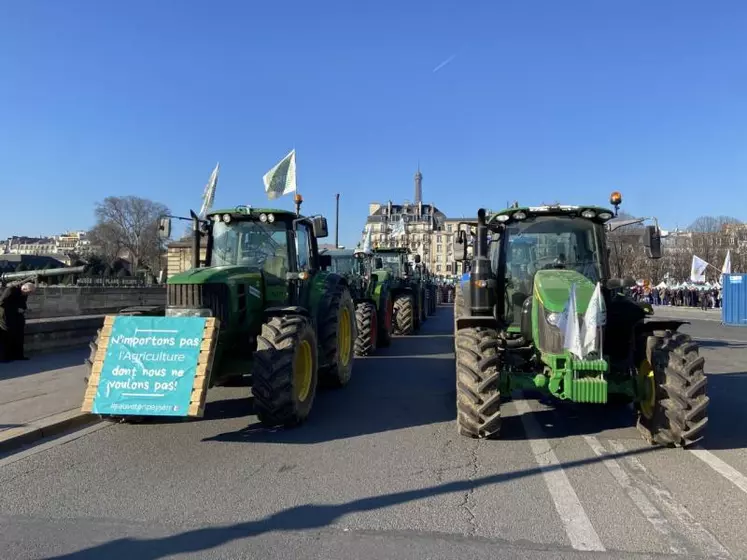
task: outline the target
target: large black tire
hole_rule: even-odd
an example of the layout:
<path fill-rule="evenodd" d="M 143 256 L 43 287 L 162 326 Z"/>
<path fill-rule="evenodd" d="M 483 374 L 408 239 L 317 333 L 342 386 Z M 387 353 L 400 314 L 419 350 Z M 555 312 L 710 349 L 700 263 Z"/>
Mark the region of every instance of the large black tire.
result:
<path fill-rule="evenodd" d="M 638 418 L 637 426 L 645 440 L 652 444 L 681 447 L 686 447 L 702 440 L 708 420 L 707 411 L 709 400 L 706 394 L 707 388 L 707 379 L 704 372 L 704 358 L 699 356 L 698 344 L 692 341 L 688 335 L 670 331 L 656 331 L 646 340 L 646 358 L 651 366 L 655 388 L 655 398 L 652 409 L 646 414 L 642 403 L 637 404 Z"/>
<path fill-rule="evenodd" d="M 347 385 L 351 377 L 355 352 L 355 342 L 357 335 L 355 306 L 349 290 L 345 285 L 337 285 L 325 300 L 326 304 L 322 312 L 320 331 L 321 345 L 324 358 L 324 365 L 320 372 L 320 381 L 325 387 L 338 388 Z M 343 345 L 342 337 L 346 337 L 347 342 Z M 347 322 L 347 328 L 341 325 Z"/>
<path fill-rule="evenodd" d="M 389 347 L 391 344 L 393 329 L 394 314 L 393 303 L 391 295 L 387 294 L 382 304 L 382 308 L 378 314 L 379 320 L 378 322 L 379 328 L 378 347 Z"/>
<path fill-rule="evenodd" d="M 433 315 L 436 313 L 437 309 L 437 302 L 436 295 L 437 289 L 433 286 L 429 288 L 430 296 L 431 294 L 430 301 L 431 306 L 430 310 L 430 314 Z"/>
<path fill-rule="evenodd" d="M 254 363 L 252 379 L 252 393 L 254 400 L 254 410 L 261 423 L 271 427 L 281 426 L 288 427 L 302 423 L 310 413 L 316 392 L 318 375 L 317 339 L 311 322 L 308 318 L 298 315 L 271 317 L 262 327 L 261 334 L 257 338 L 257 350 L 254 356 Z"/>
<path fill-rule="evenodd" d="M 436 290 L 436 305 L 442 305 L 444 301 L 443 294 L 443 290 L 441 287 L 437 287 Z"/>
<path fill-rule="evenodd" d="M 357 328 L 357 336 L 355 340 L 355 356 L 366 356 L 374 353 L 377 347 L 379 328 L 378 324 L 379 322 L 378 314 L 374 304 L 369 302 L 356 303 L 355 312 Z"/>
<path fill-rule="evenodd" d="M 471 438 L 490 439 L 499 437 L 501 422 L 501 397 L 499 384 L 502 361 L 502 351 L 499 345 L 499 338 L 495 329 L 479 328 L 464 328 L 457 332 L 456 337 L 457 345 L 456 354 L 457 384 L 456 388 L 457 398 L 457 427 L 460 434 Z"/>
<path fill-rule="evenodd" d="M 393 329 L 395 334 L 402 335 L 409 335 L 413 333 L 415 329 L 415 308 L 413 295 L 409 294 L 402 294 L 397 297 L 394 302 Z"/>
<path fill-rule="evenodd" d="M 429 314 L 430 301 L 429 292 L 427 288 L 423 288 L 421 291 L 421 302 L 422 304 L 420 310 L 420 320 L 421 324 L 427 321 Z"/>
<path fill-rule="evenodd" d="M 432 316 L 432 294 L 430 288 L 426 287 L 424 291 L 424 298 L 425 302 L 424 309 L 424 313 L 426 318 Z"/>

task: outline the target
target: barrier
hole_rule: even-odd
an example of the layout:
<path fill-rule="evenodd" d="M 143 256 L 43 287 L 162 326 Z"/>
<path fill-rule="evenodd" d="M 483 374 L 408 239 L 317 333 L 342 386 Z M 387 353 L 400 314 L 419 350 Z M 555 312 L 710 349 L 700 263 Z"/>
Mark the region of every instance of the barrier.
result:
<path fill-rule="evenodd" d="M 98 329 L 102 327 L 104 319 L 104 315 L 70 318 L 29 320 L 26 324 L 25 335 L 25 353 L 28 355 L 87 347 L 96 335 Z"/>
<path fill-rule="evenodd" d="M 101 315 L 115 313 L 126 307 L 149 305 L 165 305 L 166 299 L 165 285 L 149 287 L 75 287 L 56 286 L 52 287 L 41 287 L 28 297 L 27 319 L 66 317 L 74 317 L 92 315 Z"/>

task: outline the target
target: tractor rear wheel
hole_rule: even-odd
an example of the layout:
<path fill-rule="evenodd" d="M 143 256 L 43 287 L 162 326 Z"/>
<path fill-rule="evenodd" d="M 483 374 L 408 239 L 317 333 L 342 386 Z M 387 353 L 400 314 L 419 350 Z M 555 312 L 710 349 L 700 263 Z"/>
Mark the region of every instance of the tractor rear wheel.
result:
<path fill-rule="evenodd" d="M 709 399 L 706 395 L 707 378 L 704 373 L 704 358 L 699 356 L 698 346 L 688 335 L 670 331 L 656 331 L 645 339 L 646 353 L 638 367 L 638 379 L 641 395 L 637 404 L 638 419 L 637 426 L 644 439 L 653 444 L 681 447 L 692 445 L 702 439 L 708 420 L 707 411 Z"/>
<path fill-rule="evenodd" d="M 378 322 L 379 326 L 378 345 L 380 347 L 389 347 L 391 343 L 393 329 L 394 313 L 394 303 L 390 295 L 387 294 L 384 300 Z"/>
<path fill-rule="evenodd" d="M 460 434 L 471 438 L 488 439 L 499 437 L 501 424 L 501 396 L 499 387 L 502 361 L 502 352 L 496 330 L 480 327 L 462 329 L 456 333 L 456 359 L 457 379 L 456 383 L 457 427 Z"/>
<path fill-rule="evenodd" d="M 371 354 L 376 351 L 379 330 L 378 323 L 378 316 L 376 308 L 374 304 L 370 302 L 361 302 L 356 305 L 355 312 L 357 327 L 357 335 L 355 341 L 355 356 L 366 356 Z"/>
<path fill-rule="evenodd" d="M 347 287 L 343 285 L 337 285 L 326 301 L 326 308 L 322 311 L 323 315 L 320 327 L 321 346 L 324 358 L 324 365 L 320 372 L 320 380 L 324 386 L 337 388 L 345 386 L 349 382 L 353 366 L 356 335 L 356 312 L 352 297 Z"/>
<path fill-rule="evenodd" d="M 301 423 L 310 413 L 316 392 L 318 363 L 316 337 L 311 321 L 307 318 L 297 314 L 270 318 L 262 327 L 261 334 L 257 338 L 257 349 L 255 353 L 252 380 L 252 393 L 254 400 L 254 410 L 260 421 L 267 426 L 292 426 Z"/>
<path fill-rule="evenodd" d="M 394 304 L 394 319 L 393 321 L 394 333 L 400 335 L 409 335 L 413 333 L 415 329 L 415 309 L 413 296 L 409 294 L 402 294 L 395 299 Z"/>

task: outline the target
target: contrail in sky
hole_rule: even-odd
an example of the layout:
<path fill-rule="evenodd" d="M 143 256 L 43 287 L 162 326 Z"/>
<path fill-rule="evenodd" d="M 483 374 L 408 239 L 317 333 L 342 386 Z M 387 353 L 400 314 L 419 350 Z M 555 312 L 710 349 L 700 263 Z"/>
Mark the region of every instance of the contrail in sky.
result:
<path fill-rule="evenodd" d="M 446 66 L 454 60 L 457 54 L 453 54 L 445 60 L 436 66 L 431 72 L 435 73 L 440 70 Z"/>

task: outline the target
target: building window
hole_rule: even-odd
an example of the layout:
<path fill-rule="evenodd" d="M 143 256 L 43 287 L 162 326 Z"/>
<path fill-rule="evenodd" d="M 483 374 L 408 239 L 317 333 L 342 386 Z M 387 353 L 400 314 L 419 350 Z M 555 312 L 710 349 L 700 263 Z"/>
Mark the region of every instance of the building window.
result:
<path fill-rule="evenodd" d="M 436 270 L 437 272 L 441 272 L 442 268 L 442 265 L 441 264 L 437 264 L 436 266 Z"/>
<path fill-rule="evenodd" d="M 442 243 L 442 237 L 441 235 L 437 235 L 437 243 Z"/>
<path fill-rule="evenodd" d="M 453 228 L 452 224 L 449 224 L 445 227 L 447 228 L 447 232 L 451 233 L 452 232 L 452 228 Z"/>
<path fill-rule="evenodd" d="M 446 272 L 451 272 L 451 266 L 452 265 L 448 264 L 446 266 Z"/>
<path fill-rule="evenodd" d="M 440 254 L 442 251 L 443 246 L 439 244 L 438 246 L 437 244 L 436 252 Z"/>

